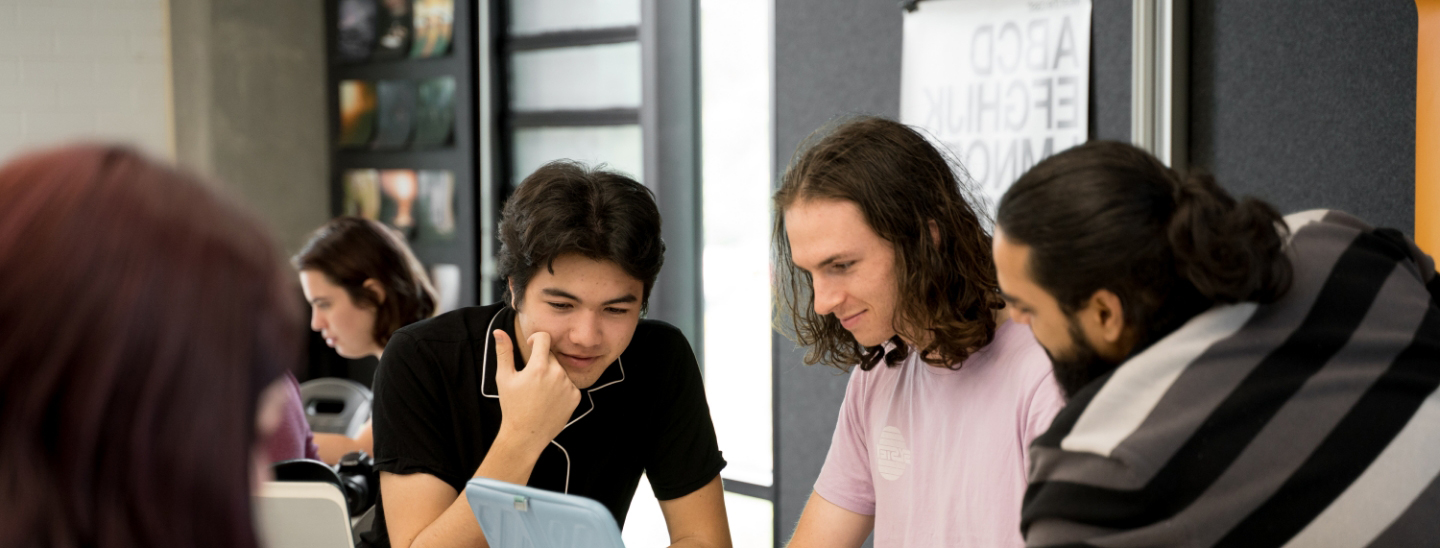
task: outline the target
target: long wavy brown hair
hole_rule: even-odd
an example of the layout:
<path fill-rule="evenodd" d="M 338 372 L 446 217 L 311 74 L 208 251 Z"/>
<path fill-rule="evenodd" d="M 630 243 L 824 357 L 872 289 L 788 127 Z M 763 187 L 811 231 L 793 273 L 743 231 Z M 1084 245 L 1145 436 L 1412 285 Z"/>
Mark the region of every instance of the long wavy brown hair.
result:
<path fill-rule="evenodd" d="M 995 311 L 1004 307 L 998 291 L 990 239 L 981 215 L 968 196 L 973 196 L 963 169 L 908 126 L 887 119 L 866 116 L 847 119 L 816 131 L 801 143 L 774 196 L 777 327 L 808 349 L 806 364 L 824 363 L 847 371 L 855 364 L 868 371 L 883 358 L 890 367 L 906 357 L 910 349 L 899 340 L 887 354 L 881 346 L 863 347 L 834 316 L 815 313 L 812 276 L 793 263 L 783 213 L 798 201 L 818 199 L 846 200 L 857 204 L 870 228 L 894 247 L 898 298 L 892 322 L 896 332 L 919 345 L 921 359 L 932 365 L 958 369 L 971 353 L 992 342 L 996 326 Z M 932 237 L 932 222 L 939 239 Z"/>

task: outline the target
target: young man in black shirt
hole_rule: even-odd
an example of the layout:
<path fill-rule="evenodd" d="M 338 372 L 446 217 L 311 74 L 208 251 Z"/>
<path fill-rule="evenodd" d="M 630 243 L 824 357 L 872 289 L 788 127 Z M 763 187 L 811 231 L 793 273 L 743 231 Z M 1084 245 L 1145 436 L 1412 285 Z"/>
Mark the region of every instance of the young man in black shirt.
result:
<path fill-rule="evenodd" d="M 664 322 L 640 319 L 663 259 L 659 212 L 648 189 L 627 177 L 560 161 L 541 168 L 524 181 L 502 211 L 500 273 L 509 283 L 505 303 L 460 309 L 398 330 L 388 344 L 375 380 L 375 464 L 381 472 L 381 501 L 375 530 L 394 547 L 487 546 L 462 490 L 471 477 L 485 477 L 589 497 L 603 503 L 622 526 L 641 473 L 646 474 L 660 503 L 674 547 L 730 547 L 719 472 L 723 466 L 694 354 L 682 333 Z"/>

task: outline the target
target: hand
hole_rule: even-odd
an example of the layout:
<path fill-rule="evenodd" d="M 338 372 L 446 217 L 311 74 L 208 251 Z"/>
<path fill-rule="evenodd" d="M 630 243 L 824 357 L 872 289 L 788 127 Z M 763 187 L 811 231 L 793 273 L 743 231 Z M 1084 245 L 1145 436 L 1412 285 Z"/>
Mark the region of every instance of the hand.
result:
<path fill-rule="evenodd" d="M 550 334 L 537 331 L 527 339 L 531 346 L 526 367 L 521 371 L 515 370 L 512 341 L 503 330 L 494 330 L 496 354 L 498 364 L 496 377 L 502 414 L 501 435 L 515 437 L 522 441 L 543 445 L 548 443 L 561 432 L 580 401 L 580 393 L 557 360 L 550 352 Z"/>

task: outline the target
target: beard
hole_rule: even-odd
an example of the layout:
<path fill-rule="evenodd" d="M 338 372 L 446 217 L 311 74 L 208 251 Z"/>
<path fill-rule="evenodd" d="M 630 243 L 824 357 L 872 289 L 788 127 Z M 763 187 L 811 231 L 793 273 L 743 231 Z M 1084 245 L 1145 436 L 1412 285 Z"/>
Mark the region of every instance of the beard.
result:
<path fill-rule="evenodd" d="M 1119 364 L 1111 362 L 1101 357 L 1092 345 L 1088 343 L 1074 318 L 1070 318 L 1068 330 L 1071 341 L 1069 349 L 1062 355 L 1058 355 L 1048 348 L 1042 347 L 1050 358 L 1056 380 L 1068 400 L 1091 382 L 1116 368 Z"/>

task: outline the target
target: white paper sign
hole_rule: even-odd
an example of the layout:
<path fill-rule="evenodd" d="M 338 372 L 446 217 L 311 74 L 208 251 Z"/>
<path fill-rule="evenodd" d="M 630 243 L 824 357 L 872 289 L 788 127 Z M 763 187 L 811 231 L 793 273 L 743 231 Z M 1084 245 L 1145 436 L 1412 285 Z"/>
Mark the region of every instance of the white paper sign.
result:
<path fill-rule="evenodd" d="M 987 201 L 991 214 L 999 198 L 1018 177 L 1043 158 L 1083 142 L 1087 139 L 1091 0 L 927 0 L 917 4 L 919 10 L 905 14 L 901 87 L 901 121 L 927 130 L 957 157 Z"/>

